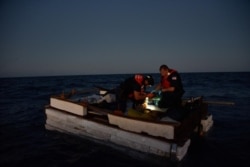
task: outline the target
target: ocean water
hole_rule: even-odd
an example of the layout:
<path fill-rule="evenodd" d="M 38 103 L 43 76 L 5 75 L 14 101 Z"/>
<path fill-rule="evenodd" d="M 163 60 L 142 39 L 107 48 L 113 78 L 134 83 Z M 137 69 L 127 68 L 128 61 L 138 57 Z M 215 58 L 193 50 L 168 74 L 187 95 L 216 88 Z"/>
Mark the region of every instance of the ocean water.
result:
<path fill-rule="evenodd" d="M 235 106 L 227 106 L 209 105 L 209 111 L 213 116 L 214 124 L 211 130 L 203 137 L 192 140 L 191 145 L 186 156 L 182 161 L 178 163 L 165 159 L 159 159 L 135 152 L 128 149 L 116 149 L 88 139 L 84 139 L 74 136 L 46 130 L 44 126 L 46 119 L 44 112 L 44 107 L 49 104 L 50 95 L 70 92 L 73 87 L 79 91 L 92 88 L 97 85 L 107 88 L 112 88 L 118 85 L 124 79 L 130 74 L 114 75 L 95 75 L 73 76 L 39 77 L 15 78 L 0 78 L 0 166 L 6 167 L 11 166 L 50 166 L 54 167 L 69 166 L 118 166 L 126 167 L 145 166 L 168 166 L 191 167 L 209 167 L 213 166 L 228 167 L 238 167 L 249 166 L 250 160 L 250 72 L 238 73 L 181 73 L 185 91 L 184 97 L 203 96 L 205 100 L 234 102 Z M 157 82 L 159 79 L 159 74 L 152 74 Z"/>

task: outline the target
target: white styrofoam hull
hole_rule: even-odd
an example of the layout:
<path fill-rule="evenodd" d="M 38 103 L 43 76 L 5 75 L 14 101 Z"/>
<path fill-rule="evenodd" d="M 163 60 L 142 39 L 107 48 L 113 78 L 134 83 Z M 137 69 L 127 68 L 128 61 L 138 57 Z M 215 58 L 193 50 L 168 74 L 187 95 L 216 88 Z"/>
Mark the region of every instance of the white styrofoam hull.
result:
<path fill-rule="evenodd" d="M 128 147 L 142 152 L 151 153 L 159 156 L 166 157 L 171 157 L 175 156 L 176 160 L 182 160 L 185 155 L 186 155 L 188 148 L 190 144 L 190 138 L 183 144 L 185 145 L 180 146 L 175 143 L 167 142 L 166 140 L 162 140 L 152 137 L 135 133 L 120 129 L 116 127 L 110 126 L 90 120 L 86 119 L 82 117 L 65 112 L 52 108 L 46 108 L 45 111 L 47 118 L 45 127 L 49 130 L 54 130 L 76 135 L 82 137 L 89 137 L 97 139 L 101 141 L 112 143 L 122 146 Z"/>
<path fill-rule="evenodd" d="M 172 125 L 166 124 L 162 124 L 151 122 L 145 123 L 145 121 L 141 121 L 133 119 L 121 117 L 116 115 L 110 114 L 108 114 L 109 123 L 115 125 L 119 126 L 122 129 L 138 133 L 142 133 L 143 132 L 157 137 L 158 136 L 163 137 L 167 139 L 174 139 L 174 128 L 176 128 Z"/>
<path fill-rule="evenodd" d="M 210 130 L 213 125 L 213 122 L 212 115 L 208 115 L 210 116 L 207 116 L 207 118 L 203 120 L 201 120 L 202 130 L 204 133 L 208 132 L 209 130 L 209 128 Z"/>
<path fill-rule="evenodd" d="M 69 101 L 51 97 L 50 100 L 50 105 L 61 110 L 63 110 L 67 112 L 68 112 L 81 116 L 87 115 L 87 108 L 82 105 Z"/>

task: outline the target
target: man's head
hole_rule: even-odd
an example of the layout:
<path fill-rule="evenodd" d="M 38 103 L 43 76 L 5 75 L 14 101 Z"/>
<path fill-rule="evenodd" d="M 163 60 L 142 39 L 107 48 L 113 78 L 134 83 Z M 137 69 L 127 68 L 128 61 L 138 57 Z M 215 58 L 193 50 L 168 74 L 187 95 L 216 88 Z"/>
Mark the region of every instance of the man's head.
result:
<path fill-rule="evenodd" d="M 169 69 L 167 65 L 164 64 L 160 66 L 159 70 L 161 74 L 161 76 L 167 76 L 168 75 L 168 71 Z"/>
<path fill-rule="evenodd" d="M 154 80 L 152 76 L 150 75 L 146 75 L 144 80 L 146 80 L 144 82 L 146 86 L 153 86 L 154 84 Z"/>

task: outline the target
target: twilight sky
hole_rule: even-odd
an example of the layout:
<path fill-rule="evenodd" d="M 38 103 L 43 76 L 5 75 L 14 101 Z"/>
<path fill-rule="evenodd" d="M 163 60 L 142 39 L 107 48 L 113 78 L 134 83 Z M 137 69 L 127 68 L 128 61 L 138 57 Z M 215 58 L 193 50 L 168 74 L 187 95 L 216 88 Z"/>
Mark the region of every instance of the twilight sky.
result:
<path fill-rule="evenodd" d="M 142 73 L 157 73 L 160 65 L 165 64 L 181 72 L 217 72 L 250 71 L 250 0 L 244 0 L 1 0 L 0 5 L 0 77 L 66 75 L 99 74 Z"/>

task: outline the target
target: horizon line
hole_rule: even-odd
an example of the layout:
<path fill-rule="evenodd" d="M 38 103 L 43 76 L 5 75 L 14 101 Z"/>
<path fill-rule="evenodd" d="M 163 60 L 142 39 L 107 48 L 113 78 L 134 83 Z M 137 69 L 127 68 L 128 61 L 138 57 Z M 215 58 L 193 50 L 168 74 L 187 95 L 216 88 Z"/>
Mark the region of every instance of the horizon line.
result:
<path fill-rule="evenodd" d="M 0 76 L 0 79 L 11 78 L 24 78 L 47 77 L 61 77 L 78 76 L 85 76 L 102 75 L 125 75 L 142 74 L 160 74 L 157 72 L 150 72 L 146 73 L 148 72 L 140 73 L 141 72 L 137 73 L 104 73 L 88 74 L 65 74 L 49 75 L 32 75 L 16 76 Z M 180 74 L 193 73 L 246 73 L 250 72 L 250 71 L 223 71 L 225 72 L 221 71 L 216 71 L 218 72 L 213 71 L 209 72 L 210 71 L 206 71 L 204 72 L 179 72 Z"/>

